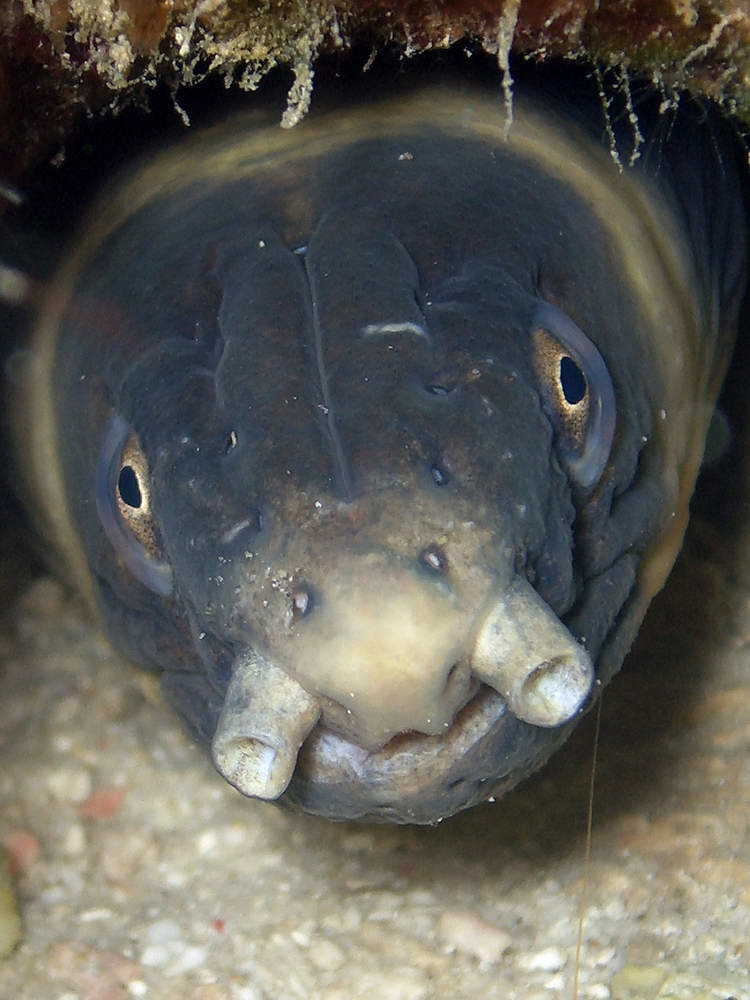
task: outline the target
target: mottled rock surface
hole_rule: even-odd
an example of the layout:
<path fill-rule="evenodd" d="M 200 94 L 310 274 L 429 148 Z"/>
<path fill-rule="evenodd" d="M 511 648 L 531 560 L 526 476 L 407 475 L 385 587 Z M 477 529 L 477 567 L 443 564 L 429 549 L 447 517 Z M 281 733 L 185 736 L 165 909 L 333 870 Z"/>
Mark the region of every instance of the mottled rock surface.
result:
<path fill-rule="evenodd" d="M 575 59 L 585 56 L 617 70 L 643 72 L 660 85 L 682 87 L 723 101 L 746 121 L 750 121 L 750 3 L 746 0 L 516 0 L 416 0 L 386 4 L 385 0 L 281 0 L 272 4 L 240 0 L 7 0 L 0 10 L 0 176 L 16 181 L 34 162 L 61 155 L 68 134 L 82 113 L 118 107 L 127 99 L 143 100 L 157 80 L 165 81 L 176 93 L 211 74 L 222 76 L 228 86 L 254 90 L 268 72 L 279 65 L 292 71 L 285 125 L 294 124 L 309 106 L 317 55 L 362 47 L 365 59 L 396 46 L 407 56 L 461 44 L 496 55 L 500 69 L 507 68 L 510 50 L 538 60 L 559 54 Z"/>

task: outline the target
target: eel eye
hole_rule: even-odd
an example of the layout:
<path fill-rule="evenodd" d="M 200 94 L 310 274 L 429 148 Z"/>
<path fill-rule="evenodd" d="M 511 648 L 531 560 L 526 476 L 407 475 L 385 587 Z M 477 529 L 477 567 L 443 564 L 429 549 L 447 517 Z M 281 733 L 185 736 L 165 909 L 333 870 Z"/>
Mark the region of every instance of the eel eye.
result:
<path fill-rule="evenodd" d="M 96 505 L 102 527 L 121 560 L 134 576 L 148 588 L 164 596 L 171 593 L 173 584 L 172 569 L 163 559 L 151 502 L 151 489 L 148 462 L 137 435 L 119 416 L 115 416 L 110 425 L 101 453 L 97 473 Z"/>
<path fill-rule="evenodd" d="M 545 329 L 540 328 L 533 330 L 534 363 L 548 409 L 552 410 L 559 426 L 558 433 L 564 437 L 566 445 L 572 449 L 580 451 L 584 445 L 590 410 L 590 395 L 585 373 L 566 347 Z"/>
<path fill-rule="evenodd" d="M 594 344 L 562 311 L 547 303 L 538 305 L 533 321 L 531 338 L 533 367 L 538 380 L 544 407 L 554 426 L 558 450 L 564 466 L 575 481 L 584 488 L 592 487 L 601 476 L 610 454 L 615 427 L 616 409 L 614 390 L 605 362 Z"/>
<path fill-rule="evenodd" d="M 137 436 L 132 432 L 123 447 L 116 488 L 116 502 L 121 519 L 144 549 L 150 558 L 158 558 L 160 554 L 151 509 L 148 464 Z"/>

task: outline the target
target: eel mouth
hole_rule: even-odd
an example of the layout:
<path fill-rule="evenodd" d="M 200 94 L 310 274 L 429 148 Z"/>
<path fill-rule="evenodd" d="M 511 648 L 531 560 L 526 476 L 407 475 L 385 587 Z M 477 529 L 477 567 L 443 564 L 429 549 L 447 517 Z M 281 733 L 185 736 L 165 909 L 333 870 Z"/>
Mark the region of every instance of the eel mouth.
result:
<path fill-rule="evenodd" d="M 318 723 L 300 748 L 293 776 L 278 801 L 291 808 L 331 820 L 419 824 L 435 824 L 460 811 L 507 791 L 543 763 L 568 735 L 575 721 L 552 729 L 532 726 L 518 719 L 509 709 L 506 700 L 490 687 L 481 683 L 472 698 L 458 713 L 451 727 L 444 735 L 430 736 L 415 732 L 399 733 L 378 750 L 370 750 Z"/>
<path fill-rule="evenodd" d="M 483 747 L 508 722 L 517 723 L 504 698 L 487 685 L 477 684 L 472 695 L 444 734 L 431 736 L 415 732 L 399 733 L 378 750 L 368 750 L 322 725 L 316 727 L 302 746 L 287 796 L 307 811 L 337 818 L 357 818 L 365 815 L 380 818 L 432 822 L 456 810 L 449 805 L 449 799 L 461 794 L 460 786 L 468 782 L 473 787 L 478 777 L 472 766 L 483 753 Z M 426 819 L 420 815 L 428 810 Z"/>
<path fill-rule="evenodd" d="M 390 809 L 410 822 L 433 821 L 443 810 L 440 803 L 465 793 L 455 791 L 463 782 L 477 788 L 484 781 L 523 766 L 536 755 L 536 744 L 560 742 L 550 731 L 561 729 L 579 712 L 590 691 L 594 669 L 588 654 L 525 580 L 517 579 L 487 613 L 472 641 L 470 652 L 447 668 L 444 679 L 452 709 L 441 719 L 427 718 L 420 725 L 389 733 L 376 744 L 358 737 L 368 729 L 336 725 L 341 716 L 326 696 L 309 692 L 292 675 L 253 649 L 237 661 L 212 743 L 213 762 L 226 780 L 245 795 L 266 799 L 284 798 L 308 811 L 342 819 Z M 420 820 L 409 815 L 429 801 L 430 819 Z M 454 812 L 469 801 L 444 810 Z"/>

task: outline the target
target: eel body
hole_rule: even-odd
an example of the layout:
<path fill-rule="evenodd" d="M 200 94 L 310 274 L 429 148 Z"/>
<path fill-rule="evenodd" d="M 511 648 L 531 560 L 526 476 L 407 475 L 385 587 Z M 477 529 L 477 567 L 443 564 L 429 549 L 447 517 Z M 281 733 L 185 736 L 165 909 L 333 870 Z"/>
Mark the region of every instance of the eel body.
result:
<path fill-rule="evenodd" d="M 115 646 L 137 663 L 159 673 L 164 689 L 227 779 L 246 795 L 281 800 L 321 816 L 429 823 L 506 790 L 548 758 L 622 661 L 652 597 L 663 584 L 680 546 L 707 428 L 731 349 L 745 268 L 744 229 L 735 167 L 698 123 L 673 124 L 664 141 L 648 140 L 640 169 L 620 169 L 587 122 L 520 95 L 508 134 L 502 102 L 483 93 L 435 88 L 313 116 L 291 131 L 240 116 L 146 162 L 98 200 L 55 280 L 36 329 L 15 444 L 38 520 L 58 557 L 94 606 Z"/>

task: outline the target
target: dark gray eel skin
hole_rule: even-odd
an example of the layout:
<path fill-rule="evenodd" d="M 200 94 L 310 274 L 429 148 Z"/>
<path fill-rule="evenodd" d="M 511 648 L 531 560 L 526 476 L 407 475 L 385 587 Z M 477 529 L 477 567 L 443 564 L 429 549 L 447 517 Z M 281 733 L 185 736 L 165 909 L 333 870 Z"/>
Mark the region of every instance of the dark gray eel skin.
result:
<path fill-rule="evenodd" d="M 641 142 L 627 121 L 608 138 L 599 107 L 572 109 L 517 88 L 512 124 L 498 95 L 468 86 L 406 88 L 393 98 L 314 113 L 290 132 L 258 114 L 235 117 L 146 160 L 96 201 L 47 295 L 23 377 L 16 376 L 16 451 L 37 521 L 63 568 L 87 596 L 117 650 L 160 676 L 164 690 L 227 780 L 244 793 L 332 818 L 430 823 L 505 791 L 535 769 L 560 745 L 619 665 L 679 549 L 707 429 L 734 340 L 746 267 L 741 168 L 719 122 L 696 109 L 640 117 Z"/>

